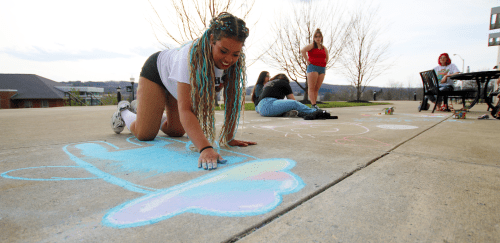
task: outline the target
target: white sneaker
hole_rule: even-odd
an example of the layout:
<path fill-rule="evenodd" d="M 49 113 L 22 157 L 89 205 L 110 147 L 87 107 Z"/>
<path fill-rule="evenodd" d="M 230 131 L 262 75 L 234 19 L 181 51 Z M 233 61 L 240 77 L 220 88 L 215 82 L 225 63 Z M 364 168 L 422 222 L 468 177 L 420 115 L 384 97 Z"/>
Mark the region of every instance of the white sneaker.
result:
<path fill-rule="evenodd" d="M 111 126 L 114 132 L 117 134 L 121 133 L 124 129 L 125 125 L 125 123 L 121 116 L 121 111 L 125 110 L 130 108 L 130 103 L 127 101 L 121 101 L 118 103 L 117 110 L 112 116 L 111 121 Z"/>
<path fill-rule="evenodd" d="M 133 113 L 137 114 L 137 110 L 138 102 L 137 100 L 133 100 L 130 104 L 130 109 Z"/>
<path fill-rule="evenodd" d="M 289 111 L 284 113 L 283 116 L 284 117 L 297 118 L 299 113 L 297 110 L 291 110 Z"/>

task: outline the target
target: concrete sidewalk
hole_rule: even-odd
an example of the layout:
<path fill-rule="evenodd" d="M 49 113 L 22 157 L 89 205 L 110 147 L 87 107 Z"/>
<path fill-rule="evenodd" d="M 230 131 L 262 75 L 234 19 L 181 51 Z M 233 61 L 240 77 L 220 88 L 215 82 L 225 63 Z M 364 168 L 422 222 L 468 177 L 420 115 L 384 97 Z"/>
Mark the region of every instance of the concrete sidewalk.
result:
<path fill-rule="evenodd" d="M 377 106 L 328 109 L 339 120 L 320 120 L 308 121 L 298 118 L 273 118 L 261 117 L 253 111 L 247 111 L 241 121 L 237 138 L 259 142 L 255 147 L 221 149 L 220 153 L 229 162 L 212 171 L 197 169 L 198 153 L 189 152 L 187 136 L 173 139 L 161 134 L 152 142 L 139 142 L 126 130 L 120 135 L 112 133 L 109 122 L 115 107 L 64 107 L 60 108 L 0 110 L 0 242 L 219 242 L 230 241 L 255 242 L 497 242 L 500 237 L 500 154 L 497 143 L 500 120 L 477 120 L 478 115 L 487 114 L 485 105 L 476 105 L 464 120 L 453 119 L 449 113 L 417 110 L 418 102 L 393 102 L 395 115 L 384 115 L 382 109 L 389 106 Z M 223 113 L 217 112 L 217 127 L 222 123 Z"/>

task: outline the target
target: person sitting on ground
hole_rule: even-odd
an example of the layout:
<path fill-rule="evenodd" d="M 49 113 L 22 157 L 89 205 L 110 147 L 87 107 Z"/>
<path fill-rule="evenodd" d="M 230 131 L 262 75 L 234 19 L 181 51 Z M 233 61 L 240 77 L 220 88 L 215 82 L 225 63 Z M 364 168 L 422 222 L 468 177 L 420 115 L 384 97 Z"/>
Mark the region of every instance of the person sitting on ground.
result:
<path fill-rule="evenodd" d="M 257 102 L 260 97 L 261 94 L 264 86 L 269 80 L 270 76 L 269 72 L 265 71 L 262 71 L 259 76 L 255 86 L 254 87 L 252 92 L 251 99 L 255 106 L 257 106 Z"/>
<path fill-rule="evenodd" d="M 112 127 L 115 133 L 120 133 L 126 126 L 136 138 L 142 141 L 153 140 L 157 135 L 160 129 L 169 136 L 180 137 L 186 133 L 199 152 L 198 166 L 207 169 L 215 169 L 222 158 L 212 146 L 215 142 L 215 118 L 214 113 L 216 92 L 224 88 L 225 106 L 225 121 L 220 131 L 219 145 L 244 146 L 256 144 L 255 142 L 236 140 L 235 136 L 241 109 L 244 105 L 243 93 L 245 89 L 245 56 L 242 49 L 249 32 L 244 21 L 228 13 L 224 12 L 211 20 L 209 28 L 205 31 L 201 37 L 176 49 L 165 50 L 154 54 L 146 60 L 141 72 L 139 82 L 137 114 L 130 111 L 130 105 L 127 101 L 123 101 L 118 104 L 118 111 L 112 115 Z M 166 117 L 162 114 L 166 108 Z"/>
<path fill-rule="evenodd" d="M 284 116 L 285 117 L 303 117 L 308 120 L 313 119 L 335 119 L 329 113 L 323 110 L 308 107 L 300 102 L 296 101 L 289 83 L 290 82 L 288 78 L 285 74 L 279 74 L 275 76 L 265 85 L 260 98 L 257 103 L 256 110 L 261 116 L 272 117 Z"/>
<path fill-rule="evenodd" d="M 438 79 L 439 85 L 439 91 L 453 91 L 454 89 L 453 85 L 454 81 L 448 77 L 454 74 L 459 73 L 459 71 L 455 64 L 451 63 L 451 59 L 447 53 L 442 53 L 437 60 L 439 65 L 434 68 Z M 437 104 L 437 110 L 447 109 L 447 107 L 441 107 L 441 96 L 439 100 L 437 100 L 435 95 L 427 95 L 428 99 L 432 102 Z"/>

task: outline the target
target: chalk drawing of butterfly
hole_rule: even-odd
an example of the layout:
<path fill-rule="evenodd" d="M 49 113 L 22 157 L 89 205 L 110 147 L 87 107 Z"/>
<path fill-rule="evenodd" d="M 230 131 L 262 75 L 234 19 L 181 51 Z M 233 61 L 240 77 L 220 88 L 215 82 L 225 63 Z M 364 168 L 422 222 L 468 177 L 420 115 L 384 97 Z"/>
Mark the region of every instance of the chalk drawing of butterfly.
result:
<path fill-rule="evenodd" d="M 102 223 L 108 227 L 122 228 L 142 226 L 151 224 L 188 212 L 214 216 L 241 217 L 263 214 L 271 211 L 281 204 L 283 195 L 297 192 L 303 188 L 305 184 L 299 177 L 290 171 L 296 164 L 294 160 L 283 158 L 262 159 L 228 150 L 221 150 L 234 156 L 223 156 L 228 162 L 216 170 L 210 171 L 199 177 L 171 187 L 160 189 L 139 185 L 140 179 L 174 173 L 199 171 L 196 165 L 198 154 L 189 151 L 187 142 L 178 140 L 159 137 L 153 141 L 147 142 L 148 147 L 130 138 L 126 141 L 136 146 L 128 149 L 121 149 L 114 145 L 103 141 L 66 145 L 62 149 L 77 166 L 47 166 L 16 169 L 0 174 L 3 178 L 23 180 L 54 181 L 89 179 L 100 179 L 128 190 L 144 194 L 140 197 L 124 203 L 113 208 L 103 217 Z M 23 170 L 55 169 L 54 168 L 65 167 L 73 169 L 84 169 L 96 176 L 87 178 L 64 178 L 60 177 L 38 178 L 21 177 L 13 175 Z M 124 178 L 126 173 L 134 173 L 136 182 Z M 185 144 L 185 146 L 175 146 L 173 145 Z"/>

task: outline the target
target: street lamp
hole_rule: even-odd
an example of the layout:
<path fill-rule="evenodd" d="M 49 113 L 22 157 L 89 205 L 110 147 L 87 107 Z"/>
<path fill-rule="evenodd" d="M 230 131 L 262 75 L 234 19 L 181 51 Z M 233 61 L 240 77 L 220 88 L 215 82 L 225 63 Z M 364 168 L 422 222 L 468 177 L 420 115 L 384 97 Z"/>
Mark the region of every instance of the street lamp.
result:
<path fill-rule="evenodd" d="M 120 102 L 121 100 L 121 92 L 120 94 L 121 88 L 119 87 L 117 87 L 117 102 Z"/>
<path fill-rule="evenodd" d="M 134 84 L 135 78 L 131 77 L 130 80 L 131 84 L 131 88 L 132 96 L 131 103 L 134 99 Z"/>
<path fill-rule="evenodd" d="M 463 64 L 462 67 L 462 72 L 465 73 L 464 66 L 464 60 L 461 56 L 457 54 L 453 54 L 454 56 L 458 56 L 461 60 L 462 59 Z"/>

